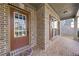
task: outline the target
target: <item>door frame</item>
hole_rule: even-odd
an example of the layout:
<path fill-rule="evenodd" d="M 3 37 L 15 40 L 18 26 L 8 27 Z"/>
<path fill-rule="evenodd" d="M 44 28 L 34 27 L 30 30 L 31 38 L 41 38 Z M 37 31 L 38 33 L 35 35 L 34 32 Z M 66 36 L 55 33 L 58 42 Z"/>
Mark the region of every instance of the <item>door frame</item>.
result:
<path fill-rule="evenodd" d="M 51 28 L 51 24 L 52 20 L 51 17 L 53 16 L 49 15 L 49 40 L 51 40 L 53 36 L 54 35 L 50 32 L 52 31 Z"/>
<path fill-rule="evenodd" d="M 25 10 L 18 7 L 11 4 L 8 4 L 9 7 L 9 12 L 10 10 L 10 8 L 13 8 L 17 10 L 21 10 L 20 11 L 28 14 L 28 18 L 29 20 L 28 23 L 29 21 L 28 26 L 29 24 L 28 31 L 29 31 L 28 34 L 28 45 L 31 45 L 31 13 Z M 10 15 L 11 16 L 10 12 L 9 13 L 9 17 L 8 24 L 9 32 L 8 30 L 9 36 L 9 48 L 11 52 L 11 37 L 10 30 L 11 28 L 10 21 L 11 23 L 10 19 L 11 21 L 10 17 L 11 19 Z M 26 46 L 27 46 L 27 45 L 26 44 Z"/>
<path fill-rule="evenodd" d="M 52 28 L 51 24 L 51 22 L 56 21 L 57 21 L 55 17 L 50 15 L 49 16 L 49 40 L 50 40 L 54 37 L 56 33 L 56 29 L 52 29 L 51 26 Z M 58 25 L 57 26 L 58 28 Z M 58 32 L 58 29 L 57 30 Z"/>

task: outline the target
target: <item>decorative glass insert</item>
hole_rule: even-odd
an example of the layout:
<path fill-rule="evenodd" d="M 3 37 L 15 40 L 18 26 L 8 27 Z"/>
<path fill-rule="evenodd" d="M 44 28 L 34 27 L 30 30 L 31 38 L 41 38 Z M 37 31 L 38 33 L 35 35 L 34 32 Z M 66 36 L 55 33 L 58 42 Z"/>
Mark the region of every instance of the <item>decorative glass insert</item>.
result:
<path fill-rule="evenodd" d="M 26 29 L 27 25 L 26 27 L 27 21 L 25 20 L 27 20 L 25 15 L 18 12 L 14 12 L 14 37 L 20 37 L 28 35 L 27 34 L 27 27 Z"/>

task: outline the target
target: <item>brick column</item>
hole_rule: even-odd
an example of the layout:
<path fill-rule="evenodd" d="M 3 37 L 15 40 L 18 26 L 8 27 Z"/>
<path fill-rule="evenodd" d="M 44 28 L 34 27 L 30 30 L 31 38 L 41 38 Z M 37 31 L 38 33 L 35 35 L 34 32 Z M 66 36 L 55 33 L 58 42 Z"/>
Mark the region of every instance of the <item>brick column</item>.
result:
<path fill-rule="evenodd" d="M 37 11 L 37 46 L 42 49 L 45 49 L 45 9 L 43 4 L 42 7 L 41 5 Z"/>
<path fill-rule="evenodd" d="M 7 16 L 8 10 L 8 5 L 6 4 L 0 4 L 0 56 L 3 56 L 7 54 L 8 44 L 8 14 Z"/>

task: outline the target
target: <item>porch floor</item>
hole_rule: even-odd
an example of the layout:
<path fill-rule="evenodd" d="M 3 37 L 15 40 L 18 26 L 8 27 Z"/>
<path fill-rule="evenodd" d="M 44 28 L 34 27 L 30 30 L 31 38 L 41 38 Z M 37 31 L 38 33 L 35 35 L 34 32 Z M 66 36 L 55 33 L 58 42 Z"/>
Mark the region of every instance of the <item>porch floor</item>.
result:
<path fill-rule="evenodd" d="M 62 37 L 64 36 L 60 37 L 62 36 L 57 36 L 51 39 L 53 40 L 50 40 L 50 44 L 49 48 L 45 51 L 46 50 L 42 50 L 36 47 L 34 49 L 33 47 L 33 51 L 32 56 L 79 56 L 79 42 L 78 42 L 67 37 Z"/>

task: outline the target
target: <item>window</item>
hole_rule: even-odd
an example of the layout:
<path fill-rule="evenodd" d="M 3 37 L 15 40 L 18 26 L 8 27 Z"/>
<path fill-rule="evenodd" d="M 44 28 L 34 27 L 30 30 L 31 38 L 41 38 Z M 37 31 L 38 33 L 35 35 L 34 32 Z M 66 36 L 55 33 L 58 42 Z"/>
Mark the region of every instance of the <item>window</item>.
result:
<path fill-rule="evenodd" d="M 72 19 L 71 24 L 71 28 L 74 28 L 74 19 Z"/>
<path fill-rule="evenodd" d="M 58 27 L 58 21 L 53 21 L 52 24 L 52 28 L 57 29 Z"/>
<path fill-rule="evenodd" d="M 26 34 L 27 31 L 26 30 L 26 16 L 20 13 L 16 12 L 14 12 L 14 37 L 19 37 L 26 36 L 27 32 Z"/>
<path fill-rule="evenodd" d="M 77 28 L 79 28 L 79 18 L 78 16 L 77 23 Z"/>

